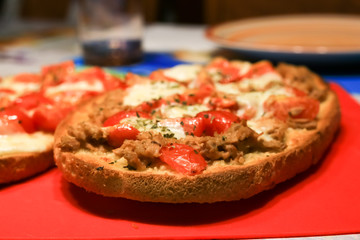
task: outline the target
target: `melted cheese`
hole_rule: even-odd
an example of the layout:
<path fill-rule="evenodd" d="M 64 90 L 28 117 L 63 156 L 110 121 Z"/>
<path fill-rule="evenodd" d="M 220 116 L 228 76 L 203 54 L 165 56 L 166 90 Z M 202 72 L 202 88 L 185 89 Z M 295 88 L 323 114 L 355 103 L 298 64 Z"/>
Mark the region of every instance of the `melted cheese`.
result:
<path fill-rule="evenodd" d="M 237 115 L 242 116 L 247 108 L 251 108 L 256 110 L 256 115 L 255 113 L 254 119 L 257 119 L 264 115 L 263 103 L 272 95 L 283 95 L 290 96 L 291 94 L 283 88 L 278 86 L 276 86 L 264 92 L 247 92 L 239 94 L 236 98 L 236 100 L 241 107 L 240 108 L 237 113 Z"/>
<path fill-rule="evenodd" d="M 20 134 L 4 135 L 0 135 L 0 155 L 29 152 L 40 152 L 45 151 L 50 148 L 53 143 L 53 134 L 46 134 L 41 132 L 37 132 L 33 134 Z"/>
<path fill-rule="evenodd" d="M 223 84 L 219 83 L 215 83 L 215 86 L 216 90 L 224 93 L 231 94 L 240 94 L 240 89 L 239 91 L 238 83 L 229 83 Z"/>
<path fill-rule="evenodd" d="M 248 120 L 247 123 L 248 127 L 249 127 L 257 133 L 262 135 L 258 138 L 261 139 L 263 139 L 265 141 L 270 141 L 275 140 L 268 134 L 267 133 L 271 127 L 259 123 L 253 120 Z"/>
<path fill-rule="evenodd" d="M 282 81 L 282 79 L 280 75 L 275 72 L 270 72 L 265 74 L 264 74 L 261 76 L 249 79 L 249 78 L 244 79 L 238 82 L 238 87 L 241 89 L 249 89 L 262 90 L 266 88 L 268 86 L 273 83 L 281 83 Z"/>
<path fill-rule="evenodd" d="M 135 85 L 127 89 L 128 94 L 124 97 L 123 101 L 123 105 L 136 106 L 144 102 L 156 99 L 162 98 L 176 94 L 182 94 L 185 90 L 185 88 L 177 83 L 173 82 L 166 82 L 162 81 L 156 82 L 149 82 L 144 83 Z"/>
<path fill-rule="evenodd" d="M 46 93 L 46 95 L 51 95 L 56 94 L 61 92 L 72 91 L 87 91 L 100 92 L 104 91 L 104 87 L 101 81 L 95 81 L 91 82 L 87 81 L 80 81 L 76 82 L 67 82 L 51 87 L 47 88 Z"/>
<path fill-rule="evenodd" d="M 170 138 L 174 137 L 175 139 L 185 138 L 185 132 L 179 121 L 172 121 L 147 119 L 143 118 L 131 117 L 132 118 L 127 118 L 120 121 L 123 123 L 128 123 L 132 126 L 134 127 L 141 132 L 149 131 L 152 132 L 157 132 L 161 134 L 165 137 Z"/>
<path fill-rule="evenodd" d="M 209 110 L 209 108 L 207 106 L 203 105 L 162 105 L 160 109 L 161 113 L 168 118 L 174 118 L 183 117 L 184 115 L 195 116 L 196 114 L 200 112 Z"/>
<path fill-rule="evenodd" d="M 182 82 L 186 82 L 196 78 L 199 71 L 201 70 L 202 66 L 200 65 L 191 65 L 181 64 L 174 67 L 164 70 L 163 74 L 167 77 L 175 79 L 178 81 Z"/>
<path fill-rule="evenodd" d="M 39 83 L 29 82 L 15 82 L 11 79 L 13 78 L 7 77 L 9 78 L 4 78 L 0 83 L 0 88 L 5 88 L 13 90 L 16 93 L 11 95 L 11 97 L 15 99 L 17 97 L 22 95 L 27 92 L 30 92 L 37 91 L 40 89 L 40 85 Z"/>

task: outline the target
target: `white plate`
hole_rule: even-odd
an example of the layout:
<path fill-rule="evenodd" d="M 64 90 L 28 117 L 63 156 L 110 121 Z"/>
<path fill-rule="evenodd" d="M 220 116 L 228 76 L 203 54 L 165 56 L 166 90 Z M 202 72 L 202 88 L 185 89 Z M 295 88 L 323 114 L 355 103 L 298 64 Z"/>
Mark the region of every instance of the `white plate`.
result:
<path fill-rule="evenodd" d="M 280 61 L 284 60 L 314 62 L 323 62 L 360 61 L 360 17 L 352 15 L 288 15 L 284 16 L 279 16 L 248 19 L 229 22 L 221 24 L 208 28 L 206 32 L 207 37 L 222 47 L 234 50 L 251 57 L 260 58 L 267 58 Z"/>

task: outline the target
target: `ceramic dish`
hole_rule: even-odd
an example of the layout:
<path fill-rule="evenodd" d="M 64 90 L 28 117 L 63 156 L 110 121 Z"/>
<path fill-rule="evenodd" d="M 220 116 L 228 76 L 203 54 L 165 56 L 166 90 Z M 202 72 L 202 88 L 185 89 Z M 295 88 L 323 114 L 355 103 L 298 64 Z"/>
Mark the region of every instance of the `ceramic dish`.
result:
<path fill-rule="evenodd" d="M 360 61 L 360 17 L 351 15 L 287 15 L 285 16 L 278 16 L 248 19 L 229 22 L 210 27 L 206 31 L 206 36 L 211 40 L 220 45 L 221 47 L 233 50 L 250 57 L 295 62 L 339 62 Z"/>

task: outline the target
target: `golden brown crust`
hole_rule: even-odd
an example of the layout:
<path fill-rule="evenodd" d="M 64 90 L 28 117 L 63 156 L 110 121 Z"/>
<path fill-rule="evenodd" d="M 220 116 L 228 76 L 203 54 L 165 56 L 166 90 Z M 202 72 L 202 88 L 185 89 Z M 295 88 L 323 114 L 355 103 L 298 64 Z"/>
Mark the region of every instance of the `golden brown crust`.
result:
<path fill-rule="evenodd" d="M 0 183 L 8 183 L 21 180 L 27 178 L 36 174 L 42 172 L 51 167 L 54 166 L 53 153 L 52 147 L 42 152 L 18 153 L 0 157 Z"/>
<path fill-rule="evenodd" d="M 322 102 L 319 114 L 317 128 L 312 130 L 300 129 L 289 129 L 286 136 L 287 147 L 282 151 L 277 153 L 253 153 L 248 155 L 244 165 L 212 165 L 200 175 L 190 176 L 178 174 L 168 171 L 134 171 L 122 170 L 111 164 L 106 164 L 90 153 L 85 151 L 75 153 L 62 151 L 60 147 L 61 138 L 66 134 L 68 126 L 84 120 L 92 107 L 92 103 L 85 104 L 79 108 L 77 112 L 67 118 L 58 128 L 55 134 L 55 146 L 54 153 L 57 166 L 63 173 L 65 178 L 69 181 L 88 190 L 105 196 L 122 197 L 142 201 L 181 203 L 182 202 L 206 202 L 229 201 L 250 197 L 260 192 L 271 188 L 277 184 L 288 179 L 305 170 L 319 161 L 333 140 L 340 121 L 340 110 L 336 95 L 329 90 Z M 100 96 L 96 101 L 102 101 Z"/>

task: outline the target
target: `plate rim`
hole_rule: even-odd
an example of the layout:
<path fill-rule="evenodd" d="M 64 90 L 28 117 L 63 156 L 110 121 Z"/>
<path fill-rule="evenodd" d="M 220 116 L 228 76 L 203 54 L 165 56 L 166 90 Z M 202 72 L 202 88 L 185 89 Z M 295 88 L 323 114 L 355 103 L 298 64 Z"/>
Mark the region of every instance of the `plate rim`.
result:
<path fill-rule="evenodd" d="M 246 25 L 247 24 L 258 23 L 262 21 L 266 21 L 293 20 L 310 19 L 314 18 L 323 19 L 330 19 L 337 20 L 335 19 L 348 20 L 355 20 L 359 21 L 359 27 L 360 25 L 360 15 L 352 14 L 286 14 L 282 15 L 273 15 L 261 17 L 257 17 L 240 19 L 229 21 L 224 22 L 213 25 L 208 26 L 205 30 L 205 37 L 211 41 L 219 45 L 224 48 L 240 51 L 249 52 L 279 53 L 280 54 L 294 54 L 299 55 L 303 54 L 314 55 L 356 55 L 360 54 L 360 47 L 356 50 L 333 50 L 329 49 L 320 51 L 310 50 L 306 48 L 300 49 L 295 46 L 289 46 L 288 49 L 279 48 L 274 45 L 271 47 L 263 47 L 249 46 L 243 43 L 237 43 L 233 41 L 229 40 L 216 36 L 215 32 L 220 28 L 222 28 L 236 24 Z"/>

